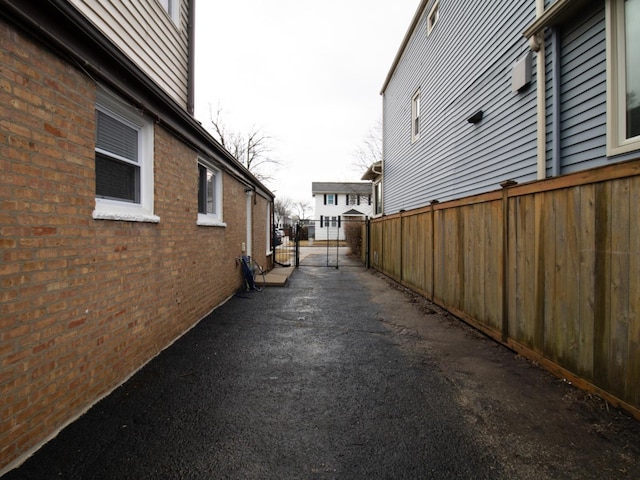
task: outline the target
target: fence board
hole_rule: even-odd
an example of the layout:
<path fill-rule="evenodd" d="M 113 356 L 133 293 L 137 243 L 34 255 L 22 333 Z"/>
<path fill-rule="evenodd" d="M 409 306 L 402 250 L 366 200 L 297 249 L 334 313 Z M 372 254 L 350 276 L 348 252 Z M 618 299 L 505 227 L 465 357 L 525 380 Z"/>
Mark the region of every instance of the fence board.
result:
<path fill-rule="evenodd" d="M 425 276 L 425 265 L 426 261 L 424 220 L 425 214 L 422 215 L 412 215 L 403 218 L 403 237 L 405 246 L 405 250 L 402 256 L 403 260 L 403 281 L 407 282 L 424 292 L 425 284 L 424 278 Z"/>
<path fill-rule="evenodd" d="M 461 267 L 459 261 L 460 243 L 463 233 L 459 230 L 460 221 L 459 217 L 460 211 L 459 207 L 445 211 L 446 227 L 446 240 L 445 245 L 447 262 L 446 269 L 447 267 L 446 283 L 447 287 L 445 299 L 446 304 L 458 309 L 461 307 L 462 299 L 460 286 L 461 276 Z"/>
<path fill-rule="evenodd" d="M 524 228 L 521 220 L 526 219 L 526 212 L 522 211 L 525 198 L 516 197 L 509 200 L 508 204 L 509 212 L 509 245 L 510 253 L 509 260 L 511 280 L 507 296 L 509 300 L 508 308 L 509 324 L 509 337 L 517 340 L 524 345 L 527 345 L 524 332 L 526 328 L 526 317 L 524 314 L 524 304 L 525 300 L 524 285 L 526 280 L 524 276 L 525 268 L 526 237 Z"/>
<path fill-rule="evenodd" d="M 434 268 L 435 268 L 433 255 L 434 249 L 434 233 L 433 214 L 431 210 L 427 213 L 422 214 L 420 218 L 423 225 L 424 237 L 425 241 L 424 246 L 425 257 L 424 270 L 424 291 L 429 293 L 430 297 L 433 298 L 434 274 Z"/>
<path fill-rule="evenodd" d="M 514 311 L 510 311 L 511 325 L 510 335 L 517 341 L 528 348 L 534 348 L 535 344 L 536 296 L 535 280 L 536 266 L 536 238 L 535 231 L 536 205 L 532 194 L 510 200 L 512 205 L 510 209 L 512 218 L 511 222 L 515 235 L 514 259 L 515 281 L 513 297 L 514 301 L 511 305 Z"/>
<path fill-rule="evenodd" d="M 434 229 L 435 233 L 434 244 L 434 268 L 435 272 L 434 277 L 434 299 L 440 300 L 442 302 L 444 299 L 446 288 L 446 251 L 445 247 L 446 243 L 445 238 L 445 224 L 444 220 L 445 212 L 439 209 L 434 212 Z"/>
<path fill-rule="evenodd" d="M 566 254 L 565 271 L 563 277 L 563 283 L 566 294 L 565 313 L 566 319 L 565 344 L 568 349 L 565 353 L 567 365 L 572 371 L 577 371 L 578 360 L 579 356 L 580 330 L 581 321 L 580 316 L 580 278 L 577 274 L 580 270 L 580 254 L 579 233 L 581 229 L 580 220 L 580 212 L 582 208 L 580 190 L 579 188 L 572 188 L 567 191 L 566 222 L 564 226 L 564 233 L 566 240 Z"/>
<path fill-rule="evenodd" d="M 545 261 L 543 265 L 544 271 L 544 342 L 543 350 L 545 357 L 550 359 L 555 362 L 558 360 L 556 345 L 556 337 L 558 330 L 558 325 L 559 319 L 554 316 L 556 310 L 556 306 L 553 301 L 555 292 L 558 287 L 556 283 L 557 239 L 555 218 L 557 213 L 557 207 L 554 194 L 546 192 L 542 194 L 545 198 L 546 211 L 542 212 L 543 216 L 543 231 L 545 250 Z"/>
<path fill-rule="evenodd" d="M 401 280 L 401 247 L 402 243 L 401 230 L 401 217 L 397 217 L 389 220 L 386 225 L 383 231 L 383 263 L 386 270 L 391 277 L 397 280 Z"/>
<path fill-rule="evenodd" d="M 502 255 L 503 248 L 502 233 L 502 201 L 499 199 L 491 202 L 485 220 L 485 234 L 486 242 L 485 250 L 486 264 L 485 291 L 486 321 L 489 326 L 497 330 L 501 330 L 502 326 L 502 301 L 503 287 L 502 270 L 503 272 L 502 264 L 503 260 Z"/>
<path fill-rule="evenodd" d="M 594 273 L 596 262 L 595 227 L 595 185 L 587 185 L 580 189 L 581 199 L 581 205 L 579 225 L 580 264 L 578 272 L 579 298 L 578 308 L 580 323 L 580 330 L 578 334 L 578 356 L 576 364 L 576 372 L 585 378 L 593 379 L 593 358 L 594 326 L 595 322 L 594 311 L 596 282 Z"/>
<path fill-rule="evenodd" d="M 535 283 L 534 287 L 535 291 L 535 314 L 534 341 L 533 350 L 539 354 L 543 354 L 544 348 L 545 315 L 545 237 L 544 233 L 545 229 L 544 221 L 545 199 L 545 194 L 534 195 L 535 229 Z"/>
<path fill-rule="evenodd" d="M 610 390 L 622 398 L 624 397 L 628 362 L 629 330 L 629 273 L 628 269 L 629 261 L 629 229 L 620 227 L 629 224 L 629 179 L 621 179 L 612 182 L 611 197 L 611 263 L 610 300 L 611 310 L 609 314 L 611 323 L 610 340 L 609 379 Z"/>
<path fill-rule="evenodd" d="M 487 206 L 483 203 L 470 206 L 469 208 L 464 209 L 464 223 L 469 226 L 466 233 L 465 252 L 465 258 L 472 259 L 465 263 L 465 272 L 464 276 L 465 286 L 465 311 L 474 318 L 481 319 L 485 319 L 484 282 L 485 261 L 484 242 L 484 236 L 482 230 L 482 221 L 485 216 L 484 211 Z"/>
<path fill-rule="evenodd" d="M 608 182 L 595 185 L 595 203 L 596 207 L 595 218 L 595 233 L 596 253 L 594 275 L 596 279 L 594 305 L 594 373 L 593 382 L 607 390 L 609 389 L 608 368 L 609 362 L 610 316 L 610 287 L 611 283 L 610 260 L 611 243 L 610 238 L 611 227 L 610 220 L 611 192 L 611 186 Z"/>

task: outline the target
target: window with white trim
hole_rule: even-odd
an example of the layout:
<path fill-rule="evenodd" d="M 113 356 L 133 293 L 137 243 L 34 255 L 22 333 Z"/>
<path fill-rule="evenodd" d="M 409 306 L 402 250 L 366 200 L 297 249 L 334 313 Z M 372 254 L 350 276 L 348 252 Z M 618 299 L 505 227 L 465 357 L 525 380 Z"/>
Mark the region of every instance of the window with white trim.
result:
<path fill-rule="evenodd" d="M 382 214 L 382 181 L 378 180 L 374 185 L 374 215 L 378 215 Z"/>
<path fill-rule="evenodd" d="M 159 2 L 163 8 L 168 14 L 170 16 L 174 23 L 178 24 L 179 20 L 179 0 L 159 0 Z"/>
<path fill-rule="evenodd" d="M 607 84 L 608 100 L 607 116 L 607 132 L 608 154 L 613 155 L 629 152 L 640 149 L 640 47 L 640 0 L 607 0 Z"/>
<path fill-rule="evenodd" d="M 428 15 L 427 20 L 427 36 L 431 33 L 438 20 L 440 15 L 439 10 L 439 0 L 436 0 L 432 6 Z"/>
<path fill-rule="evenodd" d="M 420 136 L 420 102 L 421 104 L 420 95 L 420 89 L 418 89 L 412 97 L 411 106 L 412 121 L 411 124 L 411 139 L 412 143 L 418 140 Z"/>
<path fill-rule="evenodd" d="M 271 208 L 272 204 L 268 201 L 266 204 L 266 249 L 267 255 L 271 254 L 272 245 L 273 233 L 275 227 L 272 227 L 272 219 Z"/>
<path fill-rule="evenodd" d="M 198 159 L 198 217 L 197 224 L 203 226 L 226 226 L 223 221 L 222 212 L 222 176 L 221 172 L 203 159 Z"/>
<path fill-rule="evenodd" d="M 320 228 L 340 227 L 339 226 L 340 220 L 340 217 L 332 216 L 322 216 L 321 214 L 320 219 Z"/>
<path fill-rule="evenodd" d="M 96 205 L 92 217 L 99 219 L 151 222 L 158 222 L 160 218 L 153 214 L 153 123 L 150 118 L 121 100 L 99 89 L 95 111 L 95 183 Z"/>

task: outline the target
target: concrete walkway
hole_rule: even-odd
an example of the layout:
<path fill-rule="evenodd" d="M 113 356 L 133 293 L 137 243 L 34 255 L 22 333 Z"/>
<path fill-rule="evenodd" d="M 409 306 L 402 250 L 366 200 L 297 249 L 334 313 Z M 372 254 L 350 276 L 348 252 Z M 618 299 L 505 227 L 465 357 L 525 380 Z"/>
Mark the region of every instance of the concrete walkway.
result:
<path fill-rule="evenodd" d="M 264 286 L 271 287 L 285 287 L 288 283 L 289 278 L 292 274 L 296 267 L 291 266 L 287 267 L 276 266 L 264 275 Z M 257 282 L 258 286 L 262 286 L 262 282 L 260 278 L 257 278 Z"/>
<path fill-rule="evenodd" d="M 287 286 L 237 294 L 29 459 L 24 465 L 6 475 L 6 479 L 533 479 L 640 479 L 640 430 L 637 423 L 543 372 L 435 307 L 364 268 L 307 268 L 288 270 Z"/>

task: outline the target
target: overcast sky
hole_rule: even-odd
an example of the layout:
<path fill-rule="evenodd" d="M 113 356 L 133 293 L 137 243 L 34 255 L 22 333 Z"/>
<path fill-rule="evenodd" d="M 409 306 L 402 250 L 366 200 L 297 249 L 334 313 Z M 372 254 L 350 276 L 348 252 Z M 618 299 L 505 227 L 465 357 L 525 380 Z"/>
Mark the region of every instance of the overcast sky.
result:
<path fill-rule="evenodd" d="M 248 131 L 257 127 L 273 138 L 274 155 L 283 163 L 274 180 L 266 183 L 277 197 L 311 201 L 311 181 L 359 181 L 364 172 L 354 170 L 355 152 L 382 114 L 380 90 L 420 1 L 414 0 L 248 0 L 223 1 L 202 0 L 196 4 L 196 117 L 208 128 L 209 106 L 221 106 L 225 125 L 235 131 Z"/>

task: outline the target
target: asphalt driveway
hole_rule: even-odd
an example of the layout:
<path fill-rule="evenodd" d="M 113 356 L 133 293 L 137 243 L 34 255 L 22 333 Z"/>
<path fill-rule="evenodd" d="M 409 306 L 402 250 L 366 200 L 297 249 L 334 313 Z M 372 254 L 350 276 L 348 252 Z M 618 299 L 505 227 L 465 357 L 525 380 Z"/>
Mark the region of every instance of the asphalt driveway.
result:
<path fill-rule="evenodd" d="M 295 271 L 286 288 L 266 288 L 262 292 L 240 293 L 225 303 L 123 385 L 55 438 L 22 466 L 6 475 L 8 479 L 451 479 L 640 478 L 640 431 L 638 423 L 540 370 L 431 305 L 368 270 L 352 267 L 338 269 L 307 267 Z"/>

